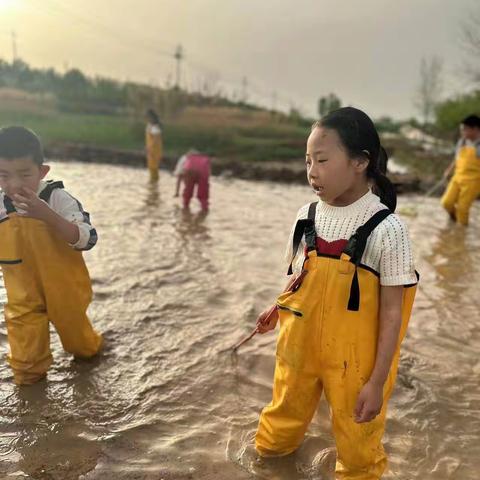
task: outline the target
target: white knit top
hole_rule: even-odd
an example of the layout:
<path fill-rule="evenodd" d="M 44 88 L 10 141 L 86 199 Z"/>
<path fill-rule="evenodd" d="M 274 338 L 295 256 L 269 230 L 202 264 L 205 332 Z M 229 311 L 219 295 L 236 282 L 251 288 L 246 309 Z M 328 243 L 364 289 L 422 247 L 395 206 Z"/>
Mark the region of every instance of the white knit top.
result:
<path fill-rule="evenodd" d="M 392 286 L 413 284 L 417 282 L 409 236 L 406 226 L 397 215 L 392 214 L 379 224 L 369 237 L 361 263 L 378 272 L 380 276 L 380 284 L 384 286 Z M 317 206 L 316 212 L 315 227 L 317 236 L 328 242 L 339 240 L 348 240 L 360 226 L 364 224 L 377 212 L 388 207 L 380 202 L 380 198 L 370 191 L 353 203 L 344 207 L 331 206 L 320 200 Z M 303 239 L 293 263 L 294 272 L 299 273 L 302 267 L 305 244 Z M 296 225 L 295 221 L 290 235 L 286 253 L 286 260 L 291 263 L 293 234 Z M 298 210 L 297 220 L 307 218 L 309 203 Z"/>

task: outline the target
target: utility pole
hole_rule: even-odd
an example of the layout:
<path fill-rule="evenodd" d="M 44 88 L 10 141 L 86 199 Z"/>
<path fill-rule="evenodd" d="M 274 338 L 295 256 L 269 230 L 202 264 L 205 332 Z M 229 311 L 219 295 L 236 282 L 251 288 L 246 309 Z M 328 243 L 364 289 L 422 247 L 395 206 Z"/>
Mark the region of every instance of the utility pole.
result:
<path fill-rule="evenodd" d="M 242 82 L 242 90 L 241 99 L 242 103 L 246 104 L 248 97 L 248 81 L 247 77 L 243 77 Z"/>
<path fill-rule="evenodd" d="M 174 57 L 176 61 L 176 77 L 175 86 L 178 90 L 180 88 L 181 76 L 181 61 L 183 60 L 184 56 L 183 49 L 181 45 L 178 45 L 174 55 Z"/>
<path fill-rule="evenodd" d="M 17 50 L 16 35 L 15 31 L 13 31 L 11 32 L 12 44 L 12 58 L 13 63 L 15 63 L 18 57 L 17 56 Z"/>
<path fill-rule="evenodd" d="M 275 112 L 277 109 L 277 93 L 278 92 L 274 91 L 272 93 L 272 103 L 271 108 L 272 112 Z"/>

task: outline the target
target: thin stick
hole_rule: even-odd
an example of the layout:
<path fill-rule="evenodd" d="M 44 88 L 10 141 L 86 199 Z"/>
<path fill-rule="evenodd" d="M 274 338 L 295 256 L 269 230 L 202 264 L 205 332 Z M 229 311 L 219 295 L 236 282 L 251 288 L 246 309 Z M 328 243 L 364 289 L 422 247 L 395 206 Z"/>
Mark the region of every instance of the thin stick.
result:
<path fill-rule="evenodd" d="M 299 276 L 290 280 L 285 288 L 284 292 L 292 290 L 296 288 L 300 285 L 307 273 L 304 269 Z M 257 325 L 253 331 L 246 337 L 241 340 L 230 349 L 235 352 L 243 345 L 253 338 L 259 331 L 259 325 Z M 269 310 L 265 318 L 261 323 L 263 325 L 268 325 L 270 318 L 277 309 L 277 305 L 275 303 Z"/>
<path fill-rule="evenodd" d="M 444 185 L 446 179 L 444 178 L 443 178 L 433 186 L 425 195 L 425 197 L 429 197 L 434 193 L 442 186 Z"/>
<path fill-rule="evenodd" d="M 235 352 L 243 345 L 253 338 L 259 331 L 259 326 L 257 325 L 253 331 L 246 337 L 241 340 L 230 349 L 232 349 L 234 353 Z M 276 311 L 277 307 L 278 306 L 274 305 L 270 309 L 262 324 L 267 324 L 272 314 Z"/>
<path fill-rule="evenodd" d="M 258 332 L 258 327 L 255 327 L 255 328 L 248 336 L 244 338 L 231 348 L 233 351 L 234 352 L 235 352 L 243 345 L 253 338 Z"/>

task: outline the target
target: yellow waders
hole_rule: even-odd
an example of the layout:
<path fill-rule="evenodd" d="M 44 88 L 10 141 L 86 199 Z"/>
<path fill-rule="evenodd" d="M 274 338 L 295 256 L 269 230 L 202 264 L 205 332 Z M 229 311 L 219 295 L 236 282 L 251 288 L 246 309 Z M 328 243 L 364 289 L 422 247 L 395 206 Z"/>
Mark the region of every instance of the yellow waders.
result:
<path fill-rule="evenodd" d="M 477 155 L 476 145 L 463 145 L 458 151 L 455 164 L 455 172 L 441 201 L 442 205 L 450 214 L 455 216 L 458 223 L 468 226 L 469 215 L 469 211 L 474 201 L 480 194 L 480 159 Z"/>
<path fill-rule="evenodd" d="M 154 134 L 150 133 L 149 127 L 147 125 L 146 134 L 147 166 L 149 170 L 150 176 L 151 181 L 158 181 L 159 175 L 159 167 L 161 162 L 163 151 L 162 137 L 161 134 Z"/>
<path fill-rule="evenodd" d="M 52 361 L 49 337 L 49 322 L 53 323 L 65 350 L 78 357 L 88 358 L 96 354 L 100 348 L 103 338 L 94 331 L 86 314 L 92 295 L 90 278 L 81 252 L 73 249 L 42 221 L 17 216 L 10 202 L 9 216 L 0 223 L 0 261 L 7 293 L 7 303 L 5 307 L 5 317 L 10 348 L 8 360 L 13 371 L 16 384 L 30 384 L 44 377 Z"/>
<path fill-rule="evenodd" d="M 370 376 L 375 364 L 378 332 L 378 318 L 380 285 L 378 274 L 360 263 L 369 233 L 391 212 L 385 210 L 377 214 L 354 235 L 340 257 L 321 256 L 316 253 L 314 223 L 316 203 L 311 205 L 308 220 L 299 220 L 294 237 L 294 252 L 298 246 L 297 232 L 305 233 L 308 252 L 304 265 L 304 278 L 300 286 L 279 296 L 277 303 L 280 319 L 280 331 L 277 344 L 276 361 L 272 402 L 262 411 L 256 436 L 256 449 L 262 456 L 284 456 L 296 450 L 301 443 L 323 391 L 330 406 L 337 451 L 336 479 L 378 480 L 386 467 L 386 457 L 381 441 L 384 431 L 386 406 L 394 385 L 398 364 L 400 344 L 404 336 L 410 315 L 416 288 L 414 285 L 405 288 L 402 327 L 397 349 L 389 376 L 384 388 L 384 403 L 381 413 L 370 423 L 358 424 L 354 421 L 354 410 L 359 393 Z"/>

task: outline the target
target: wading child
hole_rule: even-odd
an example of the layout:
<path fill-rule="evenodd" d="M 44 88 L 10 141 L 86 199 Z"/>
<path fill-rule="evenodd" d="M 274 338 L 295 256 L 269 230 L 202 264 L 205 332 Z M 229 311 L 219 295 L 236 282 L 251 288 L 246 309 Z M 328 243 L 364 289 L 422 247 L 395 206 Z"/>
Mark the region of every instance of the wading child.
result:
<path fill-rule="evenodd" d="M 91 282 L 81 251 L 91 249 L 97 243 L 97 234 L 81 204 L 63 189 L 63 182 L 47 182 L 43 180 L 50 169 L 44 162 L 40 141 L 34 133 L 22 127 L 9 127 L 0 129 L 0 263 L 7 293 L 5 315 L 10 351 L 7 359 L 13 371 L 15 384 L 31 384 L 43 378 L 52 362 L 49 334 L 49 322 L 53 324 L 66 351 L 80 358 L 90 358 L 98 352 L 102 343 L 102 338 L 92 327 L 86 313 L 92 297 Z"/>
<path fill-rule="evenodd" d="M 159 167 L 162 159 L 163 151 L 162 131 L 159 117 L 153 109 L 149 109 L 146 114 L 147 118 L 147 123 L 145 131 L 145 145 L 147 157 L 147 167 L 149 171 L 151 182 L 157 182 L 159 178 Z"/>
<path fill-rule="evenodd" d="M 400 344 L 410 315 L 417 282 L 407 230 L 402 222 L 393 212 L 396 206 L 396 194 L 393 186 L 385 176 L 386 156 L 373 123 L 367 115 L 358 109 L 347 107 L 332 112 L 314 125 L 307 142 L 306 163 L 308 180 L 320 201 L 300 208 L 289 242 L 290 271 L 295 273 L 285 292 L 278 297 L 276 313 L 268 317 L 266 310 L 258 317 L 257 324 L 261 334 L 272 329 L 280 319 L 272 402 L 261 413 L 256 438 L 256 448 L 261 456 L 280 456 L 290 454 L 300 446 L 323 391 L 330 406 L 337 451 L 336 478 L 346 480 L 371 480 L 380 478 L 386 467 L 386 456 L 381 442 L 384 431 L 387 402 L 392 392 L 397 371 Z"/>
<path fill-rule="evenodd" d="M 183 208 L 188 209 L 195 190 L 203 212 L 207 212 L 209 208 L 209 188 L 210 166 L 210 157 L 194 150 L 190 150 L 178 160 L 174 173 L 177 178 L 175 196 L 178 196 L 181 182 L 183 181 L 184 187 L 182 195 L 183 199 Z"/>
<path fill-rule="evenodd" d="M 453 220 L 463 225 L 468 225 L 469 217 L 469 211 L 473 203 L 480 193 L 480 118 L 476 115 L 470 115 L 461 122 L 460 128 L 461 138 L 457 144 L 456 149 L 455 157 L 453 161 L 444 173 L 444 178 L 448 178 L 453 170 L 454 174 L 441 201 L 442 205 Z"/>

